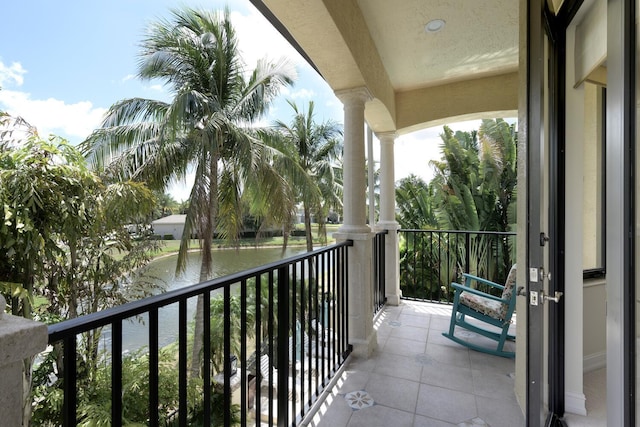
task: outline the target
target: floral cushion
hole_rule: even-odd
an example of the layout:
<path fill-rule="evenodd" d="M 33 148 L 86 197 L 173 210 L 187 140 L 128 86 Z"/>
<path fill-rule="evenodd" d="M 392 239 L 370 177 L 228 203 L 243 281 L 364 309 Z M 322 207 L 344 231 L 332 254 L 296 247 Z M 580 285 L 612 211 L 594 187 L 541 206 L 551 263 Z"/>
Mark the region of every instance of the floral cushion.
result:
<path fill-rule="evenodd" d="M 481 313 L 497 319 L 504 319 L 501 316 L 503 303 L 502 305 L 499 301 L 492 300 L 488 298 L 468 292 L 461 292 L 459 302 L 467 306 L 472 309 Z"/>
<path fill-rule="evenodd" d="M 503 320 L 507 315 L 509 305 L 478 295 L 467 292 L 461 292 L 459 302 L 476 311 L 496 319 Z M 513 265 L 506 280 L 504 289 L 501 298 L 505 300 L 510 301 L 514 291 L 516 279 L 516 265 Z"/>
<path fill-rule="evenodd" d="M 511 269 L 505 282 L 505 287 L 502 294 L 501 298 L 507 301 L 510 301 L 514 292 L 517 275 L 517 271 L 516 264 L 514 264 Z M 501 314 L 500 319 L 504 319 L 506 317 L 508 309 L 509 308 L 507 304 L 503 304 L 503 306 Z"/>

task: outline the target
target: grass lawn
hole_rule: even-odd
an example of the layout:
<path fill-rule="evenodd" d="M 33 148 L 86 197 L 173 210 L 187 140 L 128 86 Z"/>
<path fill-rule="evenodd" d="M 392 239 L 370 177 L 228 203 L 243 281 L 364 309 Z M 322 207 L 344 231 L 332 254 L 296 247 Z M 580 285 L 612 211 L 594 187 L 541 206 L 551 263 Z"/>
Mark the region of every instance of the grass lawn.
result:
<path fill-rule="evenodd" d="M 283 243 L 282 235 L 277 237 L 266 237 L 257 239 L 255 238 L 240 239 L 239 246 L 253 246 L 266 247 L 270 246 L 281 247 Z M 159 252 L 156 256 L 167 254 L 178 253 L 180 245 L 180 240 L 163 240 L 163 244 Z M 331 236 L 340 226 L 340 224 L 326 224 L 328 245 L 335 243 L 335 239 Z M 293 236 L 289 238 L 288 247 L 297 246 L 306 246 L 306 239 L 302 236 Z M 224 240 L 215 239 L 213 242 L 213 248 L 223 248 L 232 246 L 230 243 Z M 312 233 L 314 241 L 314 247 L 319 247 L 321 243 L 317 233 L 317 224 L 312 224 Z M 198 250 L 198 240 L 194 239 L 190 243 L 190 249 Z"/>

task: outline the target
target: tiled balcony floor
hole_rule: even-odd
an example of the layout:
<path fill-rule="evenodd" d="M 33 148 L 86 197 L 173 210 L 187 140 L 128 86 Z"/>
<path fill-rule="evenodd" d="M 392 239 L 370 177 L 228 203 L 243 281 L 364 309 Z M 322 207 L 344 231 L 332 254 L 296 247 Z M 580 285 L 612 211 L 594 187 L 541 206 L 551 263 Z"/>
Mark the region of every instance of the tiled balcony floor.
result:
<path fill-rule="evenodd" d="M 524 417 L 514 395 L 514 360 L 493 356 L 468 349 L 449 340 L 440 334 L 448 328 L 451 310 L 450 306 L 408 301 L 403 301 L 399 307 L 386 307 L 376 320 L 378 349 L 369 360 L 352 359 L 334 388 L 327 391 L 327 399 L 308 425 L 333 427 L 378 426 L 431 426 L 435 427 L 468 426 L 514 427 L 525 426 Z M 469 340 L 481 340 L 485 338 L 467 332 Z"/>

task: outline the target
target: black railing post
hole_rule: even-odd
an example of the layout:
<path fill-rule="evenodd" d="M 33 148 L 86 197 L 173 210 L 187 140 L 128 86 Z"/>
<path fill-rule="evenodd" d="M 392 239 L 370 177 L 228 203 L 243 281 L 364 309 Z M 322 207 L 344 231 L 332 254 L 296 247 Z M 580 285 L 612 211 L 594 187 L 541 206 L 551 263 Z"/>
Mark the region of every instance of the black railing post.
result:
<path fill-rule="evenodd" d="M 205 292 L 203 296 L 203 374 L 203 401 L 204 406 L 203 423 L 205 426 L 211 424 L 211 401 L 212 397 L 211 392 L 211 313 L 211 296 L 210 292 Z"/>
<path fill-rule="evenodd" d="M 223 377 L 224 379 L 223 392 L 224 397 L 223 402 L 224 414 L 223 418 L 225 427 L 231 425 L 231 387 L 230 382 L 231 360 L 230 356 L 231 352 L 231 310 L 230 306 L 231 302 L 230 287 L 225 287 L 223 295 L 224 303 L 224 317 L 223 321 L 224 327 L 223 343 L 224 349 L 224 355 L 223 364 L 224 368 Z"/>
<path fill-rule="evenodd" d="M 156 308 L 149 312 L 149 391 L 149 427 L 159 427 L 159 414 L 158 410 L 159 404 L 159 377 L 158 370 L 159 366 L 158 349 L 158 309 Z"/>
<path fill-rule="evenodd" d="M 122 426 L 122 319 L 118 319 L 112 323 L 112 367 L 111 389 L 112 406 L 111 410 L 112 416 L 112 427 L 118 427 Z"/>
<path fill-rule="evenodd" d="M 76 335 L 70 335 L 64 339 L 63 346 L 63 365 L 64 369 L 63 388 L 64 397 L 63 406 L 63 426 L 70 427 L 76 426 L 77 420 L 76 405 L 77 407 L 77 366 L 76 357 L 77 339 Z"/>
<path fill-rule="evenodd" d="M 277 413 L 278 427 L 284 427 L 289 424 L 288 417 L 288 366 L 288 342 L 290 321 L 289 316 L 289 308 L 290 304 L 289 291 L 289 272 L 287 267 L 282 267 L 278 269 L 277 280 L 278 319 L 276 340 L 277 344 L 277 396 L 278 408 Z"/>
<path fill-rule="evenodd" d="M 240 356 L 240 374 L 236 373 L 237 375 L 241 375 L 241 417 L 240 421 L 242 426 L 247 425 L 247 402 L 248 402 L 246 366 L 247 352 L 247 336 L 248 332 L 247 327 L 247 313 L 248 309 L 247 304 L 248 297 L 247 288 L 247 280 L 241 280 L 241 293 L 240 297 L 241 307 L 241 325 L 240 337 L 241 341 Z M 259 319 L 260 301 L 256 299 L 255 306 L 255 314 L 257 319 Z M 255 287 L 259 287 L 258 276 L 254 279 Z"/>
<path fill-rule="evenodd" d="M 186 299 L 184 299 L 179 301 L 179 322 L 178 320 L 179 327 L 178 338 L 179 344 L 178 379 L 179 399 L 178 418 L 180 426 L 186 426 L 187 424 L 188 407 L 187 396 L 187 308 Z"/>

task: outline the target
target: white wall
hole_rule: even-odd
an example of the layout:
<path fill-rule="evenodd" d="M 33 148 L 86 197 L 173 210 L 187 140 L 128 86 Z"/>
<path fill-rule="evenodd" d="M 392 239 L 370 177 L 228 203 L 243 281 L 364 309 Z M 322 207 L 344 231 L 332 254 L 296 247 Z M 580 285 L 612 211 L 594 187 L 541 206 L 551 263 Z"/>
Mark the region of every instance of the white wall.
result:
<path fill-rule="evenodd" d="M 165 224 L 162 223 L 158 224 L 154 224 L 153 227 L 154 234 L 159 235 L 163 237 L 167 234 L 172 234 L 174 239 L 178 240 L 182 238 L 183 231 L 184 227 L 184 223 L 176 224 Z"/>

